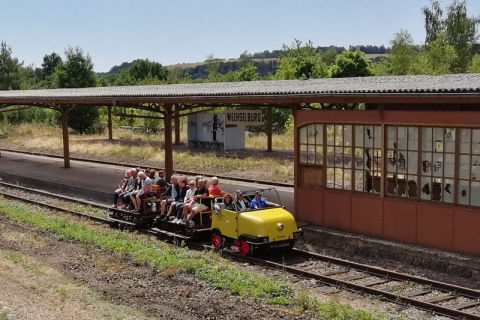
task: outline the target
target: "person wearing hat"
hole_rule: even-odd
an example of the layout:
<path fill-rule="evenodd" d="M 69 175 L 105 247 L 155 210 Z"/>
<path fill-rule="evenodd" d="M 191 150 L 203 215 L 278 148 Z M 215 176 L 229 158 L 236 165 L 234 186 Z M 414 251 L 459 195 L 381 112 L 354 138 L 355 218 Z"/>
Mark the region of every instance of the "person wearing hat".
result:
<path fill-rule="evenodd" d="M 260 191 L 256 191 L 255 194 L 255 199 L 253 199 L 250 205 L 251 208 L 255 209 L 259 209 L 267 207 L 271 207 L 278 206 L 277 204 L 270 202 L 269 203 L 266 199 L 262 198 L 262 192 Z"/>
<path fill-rule="evenodd" d="M 249 209 L 248 201 L 244 200 L 243 194 L 241 190 L 238 190 L 235 192 L 236 196 L 236 210 L 239 211 L 245 211 Z"/>

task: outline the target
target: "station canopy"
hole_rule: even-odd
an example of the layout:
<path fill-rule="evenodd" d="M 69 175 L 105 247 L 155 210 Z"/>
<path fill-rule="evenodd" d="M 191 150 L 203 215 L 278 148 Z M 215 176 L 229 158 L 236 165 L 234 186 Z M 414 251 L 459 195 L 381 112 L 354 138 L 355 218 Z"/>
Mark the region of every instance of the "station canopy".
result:
<path fill-rule="evenodd" d="M 279 80 L 244 82 L 178 84 L 145 86 L 101 87 L 64 89 L 20 90 L 0 91 L 0 107 L 20 105 L 45 106 L 67 104 L 101 106 L 105 105 L 130 106 L 147 103 L 201 105 L 258 104 L 290 104 L 318 102 L 339 102 L 394 103 L 478 103 L 480 96 L 480 74 L 453 74 L 438 76 L 418 75 L 378 77 L 310 79 L 306 80 Z"/>

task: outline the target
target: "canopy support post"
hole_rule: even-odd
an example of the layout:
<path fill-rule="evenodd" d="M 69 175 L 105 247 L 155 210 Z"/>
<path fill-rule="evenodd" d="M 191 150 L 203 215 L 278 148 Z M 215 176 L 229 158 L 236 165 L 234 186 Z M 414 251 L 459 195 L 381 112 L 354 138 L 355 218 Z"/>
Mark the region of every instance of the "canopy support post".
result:
<path fill-rule="evenodd" d="M 108 132 L 109 140 L 113 140 L 112 125 L 112 106 L 108 106 Z"/>
<path fill-rule="evenodd" d="M 267 107 L 267 150 L 268 152 L 272 152 L 272 107 Z"/>
<path fill-rule="evenodd" d="M 171 111 L 172 105 L 167 105 L 167 104 L 163 106 L 165 113 L 164 112 L 165 138 L 165 147 L 164 151 L 165 155 L 165 177 L 168 182 L 173 174 L 173 159 L 172 136 L 172 115 Z"/>
<path fill-rule="evenodd" d="M 66 168 L 70 168 L 70 162 L 69 143 L 68 122 L 68 108 L 62 108 L 61 110 L 62 122 L 63 143 L 64 155 L 64 167 Z"/>
<path fill-rule="evenodd" d="M 179 145 L 181 144 L 180 139 L 180 118 L 179 116 L 174 118 L 174 122 L 175 138 L 175 145 Z"/>

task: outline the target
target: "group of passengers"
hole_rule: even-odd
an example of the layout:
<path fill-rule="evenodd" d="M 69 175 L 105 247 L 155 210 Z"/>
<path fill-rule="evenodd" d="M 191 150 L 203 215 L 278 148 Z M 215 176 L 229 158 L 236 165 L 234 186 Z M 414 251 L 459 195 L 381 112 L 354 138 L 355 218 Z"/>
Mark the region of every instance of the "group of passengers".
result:
<path fill-rule="evenodd" d="M 256 191 L 254 199 L 250 202 L 244 199 L 243 194 L 240 190 L 235 191 L 236 199 L 234 203 L 232 194 L 222 191 L 218 186 L 219 180 L 216 176 L 210 179 L 211 185 L 207 187 L 208 181 L 202 177 L 198 177 L 194 180 L 188 182 L 187 177 L 182 177 L 172 176 L 169 184 L 165 179 L 165 173 L 163 170 L 158 172 L 158 177 L 155 177 L 156 173 L 155 169 L 148 169 L 143 171 L 138 168 L 130 169 L 125 172 L 125 177 L 114 194 L 114 203 L 112 207 L 118 207 L 127 210 L 131 208 L 134 213 L 140 212 L 142 208 L 142 201 L 148 197 L 153 196 L 153 192 L 158 192 L 163 195 L 165 199 L 160 202 L 160 219 L 169 221 L 173 215 L 173 223 L 181 224 L 182 223 L 191 226 L 195 225 L 193 220 L 196 214 L 203 211 L 208 211 L 212 209 L 211 197 L 222 197 L 221 206 L 227 210 L 238 211 L 244 211 L 252 209 L 258 209 L 278 205 L 267 201 L 262 196 L 261 191 Z M 153 190 L 153 186 L 158 189 Z"/>

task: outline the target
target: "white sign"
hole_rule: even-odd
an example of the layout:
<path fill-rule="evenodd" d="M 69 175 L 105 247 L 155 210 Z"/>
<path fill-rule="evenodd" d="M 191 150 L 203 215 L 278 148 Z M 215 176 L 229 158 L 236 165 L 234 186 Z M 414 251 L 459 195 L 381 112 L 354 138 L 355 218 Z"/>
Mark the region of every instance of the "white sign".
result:
<path fill-rule="evenodd" d="M 227 116 L 226 123 L 228 125 L 262 125 L 262 111 L 256 110 L 231 110 L 227 111 L 226 118 Z"/>

